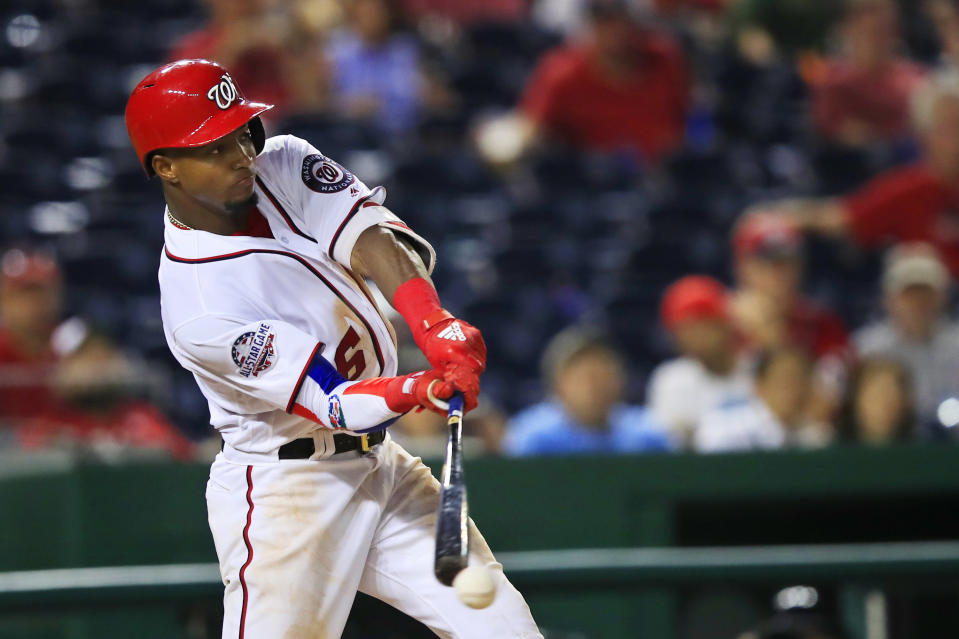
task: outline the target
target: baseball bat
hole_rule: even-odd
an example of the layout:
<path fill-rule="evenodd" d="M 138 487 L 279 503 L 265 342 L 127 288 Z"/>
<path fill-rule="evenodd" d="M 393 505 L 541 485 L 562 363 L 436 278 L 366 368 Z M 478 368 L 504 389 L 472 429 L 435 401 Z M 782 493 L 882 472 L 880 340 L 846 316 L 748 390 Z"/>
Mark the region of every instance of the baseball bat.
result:
<path fill-rule="evenodd" d="M 468 529 L 468 509 L 462 459 L 462 426 L 464 398 L 462 393 L 457 392 L 449 399 L 448 420 L 449 435 L 441 479 L 441 487 L 437 518 L 436 540 L 434 560 L 434 574 L 441 583 L 450 587 L 456 575 L 467 566 L 469 548 Z"/>

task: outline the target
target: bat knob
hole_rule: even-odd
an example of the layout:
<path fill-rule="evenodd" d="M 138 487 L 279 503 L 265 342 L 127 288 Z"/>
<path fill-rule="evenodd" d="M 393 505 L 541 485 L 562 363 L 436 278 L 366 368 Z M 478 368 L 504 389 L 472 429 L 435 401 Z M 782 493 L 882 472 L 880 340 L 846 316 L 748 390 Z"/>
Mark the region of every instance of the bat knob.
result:
<path fill-rule="evenodd" d="M 467 566 L 467 558 L 458 555 L 454 556 L 439 557 L 435 562 L 434 569 L 434 573 L 437 579 L 445 586 L 451 586 L 457 574 Z"/>

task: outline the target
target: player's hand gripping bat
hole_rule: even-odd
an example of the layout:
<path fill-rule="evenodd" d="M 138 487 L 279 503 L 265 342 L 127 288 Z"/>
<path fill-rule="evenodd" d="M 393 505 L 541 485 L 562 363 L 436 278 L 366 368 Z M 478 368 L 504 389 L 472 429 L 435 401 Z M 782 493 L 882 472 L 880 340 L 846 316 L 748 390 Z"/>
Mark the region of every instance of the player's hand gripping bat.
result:
<path fill-rule="evenodd" d="M 441 489 L 437 517 L 436 540 L 434 562 L 434 574 L 441 583 L 450 587 L 456 575 L 467 566 L 469 549 L 467 500 L 462 461 L 462 425 L 464 402 L 463 393 L 455 392 L 448 402 L 448 420 L 449 434 L 444 465 L 441 477 Z"/>

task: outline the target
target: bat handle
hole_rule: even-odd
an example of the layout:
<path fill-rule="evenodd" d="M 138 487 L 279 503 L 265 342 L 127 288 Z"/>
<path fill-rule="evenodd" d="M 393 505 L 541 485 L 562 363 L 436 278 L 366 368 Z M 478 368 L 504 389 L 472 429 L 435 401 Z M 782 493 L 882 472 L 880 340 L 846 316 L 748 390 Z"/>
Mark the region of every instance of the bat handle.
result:
<path fill-rule="evenodd" d="M 448 399 L 448 415 L 451 419 L 455 415 L 462 416 L 464 409 L 465 398 L 463 392 L 457 391 Z"/>

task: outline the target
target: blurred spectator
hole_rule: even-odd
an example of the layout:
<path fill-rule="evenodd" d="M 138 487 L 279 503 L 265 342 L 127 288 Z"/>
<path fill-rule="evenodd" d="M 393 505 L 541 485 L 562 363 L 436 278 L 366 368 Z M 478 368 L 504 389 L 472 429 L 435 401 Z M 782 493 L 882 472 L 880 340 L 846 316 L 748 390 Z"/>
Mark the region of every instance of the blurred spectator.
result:
<path fill-rule="evenodd" d="M 54 333 L 61 318 L 62 306 L 62 280 L 60 270 L 54 260 L 40 251 L 12 249 L 4 253 L 0 262 L 0 379 L 0 416 L 9 426 L 24 418 L 39 415 L 55 402 L 49 387 L 49 379 L 58 358 L 53 342 Z"/>
<path fill-rule="evenodd" d="M 916 428 L 911 380 L 905 366 L 894 360 L 877 357 L 862 359 L 853 371 L 836 428 L 839 441 L 877 445 L 908 441 L 915 436 Z"/>
<path fill-rule="evenodd" d="M 425 79 L 420 69 L 418 45 L 415 39 L 399 32 L 400 15 L 396 0 L 354 0 L 346 4 L 347 21 L 345 27 L 331 34 L 326 47 L 326 55 L 331 68 L 330 90 L 333 108 L 347 117 L 370 121 L 386 132 L 400 132 L 408 130 L 415 125 L 426 89 Z"/>
<path fill-rule="evenodd" d="M 842 321 L 835 313 L 802 296 L 800 289 L 803 275 L 803 238 L 796 228 L 778 215 L 755 213 L 742 219 L 734 229 L 733 244 L 737 289 L 732 298 L 732 314 L 750 349 L 767 349 L 790 345 L 798 345 L 816 360 L 845 358 L 848 345 L 848 336 Z"/>
<path fill-rule="evenodd" d="M 777 57 L 791 57 L 807 51 L 824 49 L 829 31 L 842 11 L 842 0 L 804 0 L 797 2 L 790 0 L 729 0 L 727 12 L 731 31 L 740 55 L 753 64 L 764 66 Z"/>
<path fill-rule="evenodd" d="M 459 26 L 467 26 L 475 23 L 510 22 L 521 20 L 527 13 L 528 4 L 527 0 L 403 0 L 402 4 L 405 13 L 417 21 L 439 20 Z"/>
<path fill-rule="evenodd" d="M 148 452 L 184 460 L 192 457 L 193 445 L 150 403 L 137 397 L 144 393 L 149 374 L 126 356 L 106 337 L 91 332 L 78 320 L 72 320 L 69 341 L 76 343 L 61 359 L 51 380 L 51 389 L 57 400 L 57 407 L 49 406 L 43 414 L 24 421 L 17 431 L 17 439 L 24 449 L 60 447 L 86 452 L 107 460 L 137 452 Z"/>
<path fill-rule="evenodd" d="M 726 289 L 721 283 L 707 276 L 687 276 L 672 284 L 665 292 L 661 307 L 662 324 L 670 331 L 680 356 L 659 365 L 652 373 L 647 393 L 648 408 L 659 422 L 671 428 L 680 442 L 689 442 L 695 426 L 706 412 L 722 404 L 750 396 L 751 379 L 738 357 L 735 330 L 728 313 Z"/>
<path fill-rule="evenodd" d="M 663 430 L 642 407 L 623 404 L 622 399 L 626 381 L 626 374 L 622 359 L 612 345 L 601 334 L 575 327 L 563 331 L 550 341 L 543 358 L 544 375 L 553 393 L 552 398 L 523 410 L 508 423 L 503 447 L 506 454 L 514 456 L 586 453 L 622 453 L 669 450 L 670 440 Z"/>
<path fill-rule="evenodd" d="M 925 11 L 935 29 L 941 51 L 938 67 L 944 71 L 959 72 L 959 7 L 954 0 L 928 0 L 922 5 Z"/>
<path fill-rule="evenodd" d="M 653 0 L 652 3 L 658 13 L 668 14 L 685 10 L 705 10 L 713 12 L 720 11 L 728 0 Z"/>
<path fill-rule="evenodd" d="M 959 275 L 959 223 L 952 211 L 959 210 L 959 76 L 948 75 L 935 77 L 917 91 L 913 101 L 913 124 L 921 139 L 923 155 L 920 162 L 911 166 L 892 169 L 880 175 L 855 192 L 840 198 L 791 200 L 765 206 L 781 210 L 791 222 L 804 230 L 836 236 L 847 236 L 866 246 L 876 246 L 890 241 L 927 242 L 936 247 L 954 276 Z"/>
<path fill-rule="evenodd" d="M 854 335 L 857 352 L 862 356 L 878 355 L 898 360 L 908 369 L 914 385 L 917 410 L 925 423 L 935 420 L 940 403 L 959 394 L 959 323 L 947 317 L 944 311 L 948 296 L 950 280 L 948 271 L 935 252 L 927 245 L 900 245 L 890 253 L 882 280 L 886 318 L 861 329 Z"/>
<path fill-rule="evenodd" d="M 924 75 L 924 69 L 897 55 L 899 45 L 898 8 L 893 0 L 850 0 L 838 29 L 841 54 L 828 60 L 818 77 L 812 77 L 813 116 L 817 130 L 827 140 L 851 146 L 860 146 L 878 142 L 888 142 L 907 137 L 909 133 L 909 106 L 910 96 Z"/>
<path fill-rule="evenodd" d="M 533 72 L 521 101 L 518 114 L 489 124 L 479 131 L 479 149 L 490 161 L 507 163 L 522 155 L 539 137 L 548 137 L 568 144 L 577 149 L 593 151 L 626 151 L 652 162 L 683 144 L 686 116 L 689 99 L 689 84 L 682 50 L 669 35 L 638 24 L 625 0 L 594 0 L 590 5 L 589 25 L 585 38 L 546 53 Z"/>
<path fill-rule="evenodd" d="M 275 109 L 265 116 L 271 119 L 278 119 L 287 112 L 317 110 L 321 104 L 325 79 L 320 56 L 310 51 L 311 34 L 302 34 L 297 29 L 307 23 L 290 3 L 273 0 L 205 0 L 210 16 L 207 26 L 187 34 L 174 44 L 169 55 L 170 60 L 202 58 L 213 60 L 230 69 L 237 83 L 249 97 L 275 105 Z"/>
<path fill-rule="evenodd" d="M 805 411 L 812 384 L 812 362 L 804 351 L 795 347 L 784 347 L 764 351 L 757 359 L 754 380 L 754 394 L 751 398 L 731 401 L 705 414 L 697 427 L 694 437 L 694 449 L 700 452 L 718 452 L 773 449 L 796 446 L 807 447 L 823 445 L 827 439 L 821 427 L 805 421 Z"/>
<path fill-rule="evenodd" d="M 18 248 L 7 251 L 0 260 L 0 394 L 0 417 L 15 433 L 16 443 L 27 449 L 40 449 L 69 442 L 72 448 L 97 449 L 102 453 L 116 453 L 117 446 L 160 449 L 177 458 L 186 458 L 192 453 L 192 445 L 150 404 L 130 394 L 135 391 L 142 395 L 154 376 L 131 362 L 104 337 L 92 335 L 86 323 L 77 317 L 60 322 L 63 302 L 62 276 L 57 263 L 49 256 L 39 251 Z M 102 449 L 110 441 L 110 452 Z"/>

